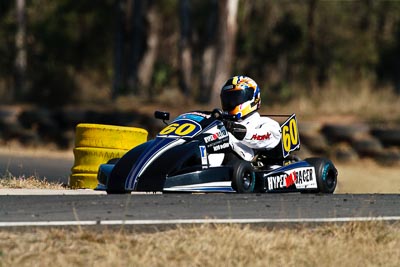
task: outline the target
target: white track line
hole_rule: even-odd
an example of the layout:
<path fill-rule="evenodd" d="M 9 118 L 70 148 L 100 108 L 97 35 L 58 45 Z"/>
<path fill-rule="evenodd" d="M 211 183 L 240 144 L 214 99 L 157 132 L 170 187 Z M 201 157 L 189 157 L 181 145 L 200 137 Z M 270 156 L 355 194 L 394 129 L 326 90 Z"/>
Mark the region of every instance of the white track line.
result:
<path fill-rule="evenodd" d="M 187 219 L 165 220 L 101 220 L 97 221 L 93 220 L 89 221 L 44 221 L 10 222 L 0 222 L 0 227 L 9 227 L 32 226 L 74 226 L 97 225 L 162 225 L 185 224 L 259 224 L 266 223 L 264 224 L 273 223 L 324 223 L 347 222 L 360 222 L 383 221 L 400 221 L 400 216 L 383 216 L 381 217 L 349 217 L 327 218 L 304 218 L 282 219 Z"/>

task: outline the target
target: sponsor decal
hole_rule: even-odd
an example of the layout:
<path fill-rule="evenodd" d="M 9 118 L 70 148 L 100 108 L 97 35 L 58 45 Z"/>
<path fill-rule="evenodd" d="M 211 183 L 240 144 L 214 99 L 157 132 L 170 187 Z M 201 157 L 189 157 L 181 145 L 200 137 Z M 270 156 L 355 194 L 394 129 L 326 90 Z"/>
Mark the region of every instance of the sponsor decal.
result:
<path fill-rule="evenodd" d="M 229 143 L 225 143 L 221 144 L 218 145 L 214 146 L 213 145 L 213 150 L 214 152 L 219 151 L 221 150 L 229 147 Z"/>
<path fill-rule="evenodd" d="M 221 144 L 225 142 L 227 140 L 216 140 L 216 141 L 208 143 L 207 145 L 206 143 L 206 148 L 208 149 L 209 153 L 210 151 L 209 149 L 213 147 Z"/>
<path fill-rule="evenodd" d="M 296 182 L 296 184 L 300 185 L 305 184 L 312 181 L 313 180 L 313 176 L 314 172 L 312 171 L 315 169 L 311 168 L 307 168 L 303 170 L 301 170 L 296 172 L 297 177 Z"/>
<path fill-rule="evenodd" d="M 303 188 L 317 188 L 315 173 L 314 172 L 314 168 L 298 168 L 300 169 L 292 170 L 287 172 L 275 174 L 275 175 L 266 176 L 266 183 L 268 190 L 281 189 L 288 188 L 294 185 L 296 189 Z"/>
<path fill-rule="evenodd" d="M 186 113 L 177 118 L 176 120 L 181 119 L 188 119 L 193 120 L 199 122 L 206 118 L 210 118 L 212 116 L 198 112 L 189 112 L 191 113 Z"/>
<path fill-rule="evenodd" d="M 300 139 L 299 134 L 296 117 L 294 113 L 289 119 L 282 124 L 281 129 L 282 136 L 281 139 L 283 155 L 284 159 L 285 158 L 290 154 L 290 152 L 297 150 L 300 148 Z"/>
<path fill-rule="evenodd" d="M 191 137 L 195 136 L 198 132 L 200 132 L 202 128 L 201 127 L 197 122 L 185 119 L 179 119 L 181 120 L 177 120 L 172 123 L 168 125 L 158 133 L 157 137 Z"/>
<path fill-rule="evenodd" d="M 202 166 L 203 169 L 207 168 L 208 166 L 207 154 L 206 147 L 204 146 L 199 146 L 201 158 Z"/>
<path fill-rule="evenodd" d="M 288 175 L 285 179 L 286 185 L 286 187 L 290 187 L 291 186 L 297 181 L 297 176 L 296 172 L 292 172 L 292 173 Z"/>
<path fill-rule="evenodd" d="M 265 140 L 269 140 L 271 136 L 271 133 L 266 133 L 268 134 L 260 135 L 254 134 L 251 138 L 251 140 L 258 140 L 260 141 Z"/>
<path fill-rule="evenodd" d="M 224 139 L 223 138 L 228 136 L 227 132 L 226 130 L 222 130 L 220 131 L 215 133 L 204 138 L 204 140 L 206 144 L 213 141 L 220 139 Z"/>

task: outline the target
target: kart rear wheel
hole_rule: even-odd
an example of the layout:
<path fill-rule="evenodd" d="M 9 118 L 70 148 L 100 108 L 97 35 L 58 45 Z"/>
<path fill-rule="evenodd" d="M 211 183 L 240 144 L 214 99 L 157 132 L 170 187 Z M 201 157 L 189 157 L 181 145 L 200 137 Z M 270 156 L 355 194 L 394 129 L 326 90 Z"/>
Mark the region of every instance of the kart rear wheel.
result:
<path fill-rule="evenodd" d="M 338 173 L 337 170 L 333 164 L 329 159 L 323 158 L 309 158 L 305 160 L 315 168 L 318 190 L 319 193 L 323 193 L 332 194 L 334 191 L 336 187 L 337 183 L 337 177 Z"/>
<path fill-rule="evenodd" d="M 233 167 L 232 184 L 232 188 L 238 193 L 251 193 L 255 192 L 256 186 L 256 177 L 253 166 L 252 166 L 250 162 L 244 161 L 238 161 Z"/>

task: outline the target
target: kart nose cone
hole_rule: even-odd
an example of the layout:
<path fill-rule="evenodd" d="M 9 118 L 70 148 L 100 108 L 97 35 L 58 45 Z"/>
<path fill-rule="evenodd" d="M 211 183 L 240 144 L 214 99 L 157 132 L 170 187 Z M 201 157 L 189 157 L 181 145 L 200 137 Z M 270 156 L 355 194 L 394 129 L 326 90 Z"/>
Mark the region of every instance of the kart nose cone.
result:
<path fill-rule="evenodd" d="M 98 172 L 97 179 L 99 183 L 98 188 L 100 187 L 101 188 L 105 187 L 108 183 L 107 183 L 110 176 L 110 174 L 115 165 L 113 164 L 101 164 Z"/>

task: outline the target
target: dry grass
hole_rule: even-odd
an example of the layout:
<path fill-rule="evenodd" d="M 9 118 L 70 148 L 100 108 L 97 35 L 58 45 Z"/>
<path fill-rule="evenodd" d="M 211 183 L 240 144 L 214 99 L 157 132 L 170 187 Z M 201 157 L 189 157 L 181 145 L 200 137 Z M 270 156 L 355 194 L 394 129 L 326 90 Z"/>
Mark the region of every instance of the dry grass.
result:
<path fill-rule="evenodd" d="M 0 266 L 400 266 L 400 225 L 389 224 L 381 222 L 371 222 L 369 223 L 350 223 L 342 225 L 332 224 L 309 228 L 303 227 L 288 227 L 275 229 L 233 225 L 203 225 L 149 233 L 134 232 L 126 230 L 111 230 L 101 231 L 93 229 L 39 229 L 16 231 L 0 231 Z"/>
<path fill-rule="evenodd" d="M 342 84 L 336 81 L 332 81 L 322 88 L 313 91 L 307 88 L 294 85 L 289 89 L 292 96 L 292 100 L 284 100 L 280 101 L 271 99 L 268 93 L 263 97 L 260 114 L 287 114 L 296 113 L 299 120 L 316 120 L 325 122 L 346 123 L 365 121 L 375 123 L 391 123 L 396 124 L 400 123 L 400 95 L 396 94 L 391 88 L 379 88 L 367 81 L 363 81 L 355 84 Z M 177 89 L 170 89 L 159 95 L 150 103 L 136 97 L 128 96 L 124 96 L 117 99 L 115 106 L 120 109 L 128 108 L 134 106 L 140 106 L 140 112 L 149 114 L 151 117 L 155 110 L 162 110 L 169 111 L 172 118 L 184 112 L 192 110 L 212 110 L 214 107 L 207 104 L 204 105 L 191 101 L 183 96 Z"/>
<path fill-rule="evenodd" d="M 387 122 L 400 123 L 400 95 L 396 95 L 390 88 L 376 88 L 367 81 L 352 85 L 345 85 L 332 82 L 319 90 L 313 91 L 302 88 L 292 88 L 294 99 L 288 103 L 276 103 L 272 108 L 274 112 L 290 112 L 294 112 L 304 118 L 315 120 L 325 120 L 323 121 L 335 120 L 339 121 L 351 117 L 356 120 L 375 122 Z"/>
<path fill-rule="evenodd" d="M 36 177 L 23 177 L 25 176 L 19 177 L 14 177 L 11 175 L 7 175 L 6 177 L 2 177 L 0 180 L 0 189 L 6 189 L 4 188 L 11 189 L 52 189 L 56 190 L 61 189 L 66 189 L 66 186 L 61 183 L 48 182 L 48 181 L 44 179 L 40 179 Z"/>
<path fill-rule="evenodd" d="M 391 193 L 400 194 L 400 166 L 397 165 L 389 167 L 380 165 L 372 160 L 365 159 L 357 162 L 336 164 L 339 173 L 338 178 L 338 186 L 335 193 L 350 193 L 354 194 L 363 193 L 369 193 L 373 194 L 380 193 Z"/>

